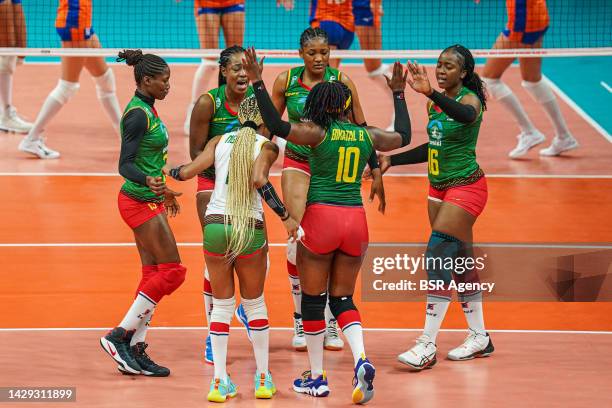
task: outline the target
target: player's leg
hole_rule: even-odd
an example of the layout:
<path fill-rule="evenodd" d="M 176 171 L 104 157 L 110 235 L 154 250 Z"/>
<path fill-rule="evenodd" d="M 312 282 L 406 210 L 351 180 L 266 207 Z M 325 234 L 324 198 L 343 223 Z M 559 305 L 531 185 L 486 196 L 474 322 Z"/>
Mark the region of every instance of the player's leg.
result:
<path fill-rule="evenodd" d="M 354 39 L 354 32 L 349 31 L 335 21 L 330 21 L 324 20 L 319 23 L 320 28 L 324 30 L 328 35 L 328 43 L 331 50 L 337 49 L 342 50 L 349 49 Z M 341 59 L 337 58 L 329 58 L 329 66 L 335 68 L 339 67 Z"/>
<path fill-rule="evenodd" d="M 243 44 L 245 24 L 245 13 L 243 4 L 239 4 L 239 5 L 228 7 L 221 16 L 221 24 L 223 31 L 226 47 Z"/>
<path fill-rule="evenodd" d="M 206 321 L 209 327 L 209 333 L 206 338 L 205 343 L 205 362 L 208 364 L 214 364 L 210 331 L 210 325 L 213 306 L 213 298 L 209 272 L 205 262 L 203 274 L 203 296 L 205 311 Z M 205 215 L 207 207 L 214 189 L 214 180 L 198 176 L 198 191 L 196 195 L 196 207 L 202 231 L 203 241 L 204 243 L 205 219 Z"/>
<path fill-rule="evenodd" d="M 295 167 L 304 167 L 300 169 L 288 168 L 289 159 L 285 156 L 284 168 L 281 177 L 281 184 L 284 201 L 289 212 L 295 220 L 301 221 L 304 214 L 310 179 L 309 168 L 306 172 L 306 164 L 302 165 L 298 163 L 294 164 Z M 302 299 L 302 294 L 298 269 L 296 265 L 297 247 L 297 241 L 288 241 L 287 246 L 287 268 L 288 274 L 294 306 L 294 335 L 292 341 L 292 346 L 299 351 L 306 351 L 306 341 L 304 334 L 301 305 Z"/>
<path fill-rule="evenodd" d="M 542 58 L 520 58 L 520 65 L 522 80 L 522 85 L 536 102 L 540 104 L 546 112 L 554 127 L 555 133 L 552 143 L 549 147 L 540 150 L 540 155 L 547 156 L 556 156 L 565 151 L 571 150 L 580 146 L 569 130 L 554 93 L 547 80 L 543 79 L 541 73 Z"/>

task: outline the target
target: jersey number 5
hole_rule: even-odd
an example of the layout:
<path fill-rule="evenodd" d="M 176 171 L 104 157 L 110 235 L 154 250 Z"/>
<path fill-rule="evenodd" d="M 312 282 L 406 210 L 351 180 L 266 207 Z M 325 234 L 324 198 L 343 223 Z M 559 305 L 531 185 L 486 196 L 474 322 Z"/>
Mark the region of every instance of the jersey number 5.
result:
<path fill-rule="evenodd" d="M 353 183 L 356 181 L 360 152 L 359 147 L 340 147 L 338 151 L 339 154 L 336 181 L 337 182 Z"/>
<path fill-rule="evenodd" d="M 429 173 L 432 175 L 439 175 L 439 164 L 437 159 L 438 155 L 438 150 L 429 148 L 428 151 L 428 165 Z"/>

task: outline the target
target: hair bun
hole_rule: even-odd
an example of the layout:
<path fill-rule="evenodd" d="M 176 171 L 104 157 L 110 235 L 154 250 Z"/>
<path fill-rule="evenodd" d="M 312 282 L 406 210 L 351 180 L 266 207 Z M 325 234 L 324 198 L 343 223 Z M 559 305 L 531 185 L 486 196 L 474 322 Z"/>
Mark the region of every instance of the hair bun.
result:
<path fill-rule="evenodd" d="M 132 66 L 138 64 L 144 57 L 142 52 L 139 48 L 138 50 L 124 50 L 118 53 L 118 58 L 115 60 L 118 62 L 126 61 L 127 65 Z"/>

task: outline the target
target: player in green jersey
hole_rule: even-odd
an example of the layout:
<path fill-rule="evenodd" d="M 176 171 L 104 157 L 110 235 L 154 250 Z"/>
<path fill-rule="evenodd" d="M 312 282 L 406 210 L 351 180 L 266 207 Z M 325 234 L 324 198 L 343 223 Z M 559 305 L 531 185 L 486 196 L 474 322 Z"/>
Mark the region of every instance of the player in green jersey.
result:
<path fill-rule="evenodd" d="M 336 81 L 318 83 L 308 95 L 304 109 L 304 123 L 291 123 L 283 121 L 274 106 L 261 79 L 262 62 L 257 63 L 255 49 L 245 51 L 244 65 L 253 84 L 255 95 L 265 123 L 272 134 L 298 144 L 312 147 L 310 159 L 312 175 L 307 199 L 308 203 L 302 222 L 305 235 L 298 246 L 297 261 L 302 289 L 302 315 L 311 369 L 294 381 L 293 389 L 297 392 L 319 397 L 328 396 L 329 389 L 323 365 L 323 347 L 325 327 L 324 312 L 329 290 L 329 305 L 350 346 L 355 363 L 352 399 L 354 403 L 365 403 L 373 397 L 374 366 L 366 359 L 360 316 L 352 298 L 358 274 L 368 242 L 368 229 L 360 191 L 362 172 L 373 150 L 389 151 L 410 143 L 410 121 L 403 94 L 407 75 L 399 62 L 394 65 L 393 78 L 387 83 L 392 90 L 396 115 L 395 132 L 388 132 L 377 128 L 355 125 L 348 120 L 351 113 L 351 91 L 345 84 Z"/>
<path fill-rule="evenodd" d="M 305 64 L 283 72 L 276 78 L 272 93 L 272 100 L 278 112 L 282 114 L 286 109 L 290 123 L 298 123 L 302 121 L 305 102 L 311 90 L 316 84 L 327 81 L 340 81 L 346 84 L 352 92 L 353 106 L 351 121 L 358 124 L 364 123 L 365 119 L 355 86 L 348 76 L 334 68 L 329 67 L 330 48 L 326 32 L 320 28 L 308 28 L 301 33 L 299 53 Z M 311 177 L 311 171 L 309 163 L 310 147 L 287 142 L 285 149 L 281 182 L 283 196 L 293 217 L 300 222 L 304 214 Z M 304 351 L 306 347 L 301 315 L 301 291 L 299 275 L 296 265 L 296 242 L 287 244 L 287 267 L 294 305 L 294 334 L 291 345 L 297 350 Z M 329 308 L 326 307 L 327 328 L 325 338 L 325 348 L 329 350 L 342 350 L 343 342 L 338 334 L 337 325 Z M 382 176 L 374 182 L 373 188 L 382 191 Z M 381 201 L 384 209 L 384 195 Z"/>
<path fill-rule="evenodd" d="M 162 168 L 166 165 L 168 146 L 168 133 L 165 125 L 160 119 L 154 106 L 155 100 L 163 100 L 169 92 L 170 69 L 164 60 L 156 55 L 144 54 L 139 50 L 127 50 L 119 53 L 118 61 L 126 61 L 128 65 L 133 66 L 137 89 L 134 96 L 125 109 L 120 126 L 122 139 L 119 172 L 125 180 L 118 197 L 120 215 L 133 231 L 142 266 L 142 276 L 136 292 L 136 297 L 121 323 L 100 340 L 101 347 L 117 362 L 119 371 L 125 374 L 142 374 L 148 376 L 164 377 L 170 375 L 170 370 L 153 362 L 145 351 L 147 347 L 145 336 L 150 322 L 157 305 L 163 297 L 172 294 L 185 280 L 186 267 L 182 266 L 176 243 L 166 215 L 174 216 L 180 211 L 176 198 L 178 194 L 166 187 Z"/>
<path fill-rule="evenodd" d="M 240 103 L 248 96 L 252 94 L 252 89 L 249 85 L 249 81 L 242 67 L 242 60 L 244 50 L 241 46 L 235 45 L 222 51 L 219 60 L 219 67 L 218 88 L 211 90 L 200 96 L 193 110 L 190 121 L 190 155 L 193 160 L 202 152 L 209 141 L 216 136 L 222 135 L 231 131 L 237 130 L 240 126 L 237 114 Z M 215 174 L 214 167 L 203 171 L 198 177 L 196 200 L 197 210 L 203 234 L 205 229 L 205 215 L 215 184 Z M 209 322 L 212 309 L 212 293 L 207 269 L 205 267 L 203 291 L 206 315 Z M 205 361 L 209 364 L 213 364 L 213 359 L 210 336 L 206 338 Z"/>
<path fill-rule="evenodd" d="M 429 119 L 427 129 L 429 142 L 409 151 L 381 159 L 383 170 L 393 165 L 427 162 L 430 185 L 428 204 L 429 219 L 432 230 L 426 253 L 427 258 L 451 258 L 463 262 L 462 258 L 473 258 L 473 225 L 485 206 L 487 199 L 487 186 L 485 177 L 476 160 L 475 149 L 483 113 L 486 108 L 486 99 L 482 80 L 474 71 L 474 60 L 470 51 L 463 46 L 455 45 L 444 50 L 437 61 L 436 78 L 443 94 L 432 89 L 425 68 L 416 63 L 408 65 L 412 78 L 410 82 L 412 89 L 429 97 L 427 108 Z M 428 292 L 424 334 L 418 338 L 414 347 L 398 357 L 400 361 L 417 370 L 433 366 L 436 362 L 436 337 L 449 305 L 451 294 L 450 290 Z M 447 353 L 450 360 L 463 360 L 490 355 L 494 349 L 490 338 L 485 329 L 482 308 L 482 295 L 479 291 L 458 293 L 469 328 L 469 334 L 463 344 Z M 475 269 L 465 271 L 460 267 L 452 268 L 456 263 L 437 265 L 432 261 L 433 267 L 426 268 L 429 280 L 477 281 L 478 277 Z"/>

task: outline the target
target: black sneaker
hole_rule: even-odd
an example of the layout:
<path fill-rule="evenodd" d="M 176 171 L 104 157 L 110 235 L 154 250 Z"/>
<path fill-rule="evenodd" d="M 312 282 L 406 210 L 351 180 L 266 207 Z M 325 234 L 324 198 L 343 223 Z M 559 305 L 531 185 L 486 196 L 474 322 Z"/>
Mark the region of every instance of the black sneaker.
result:
<path fill-rule="evenodd" d="M 102 347 L 118 364 L 122 369 L 131 374 L 140 374 L 142 370 L 141 367 L 135 358 L 130 347 L 130 342 L 135 330 L 127 331 L 120 327 L 116 327 L 105 336 L 100 338 L 100 343 Z"/>
<path fill-rule="evenodd" d="M 170 375 L 170 371 L 168 368 L 158 365 L 153 361 L 151 359 L 145 351 L 149 344 L 142 342 L 140 342 L 131 347 L 132 353 L 142 369 L 140 373 L 146 376 L 159 377 L 166 377 Z M 121 366 L 118 366 L 119 371 L 127 375 L 132 374 L 124 370 L 123 370 Z"/>

